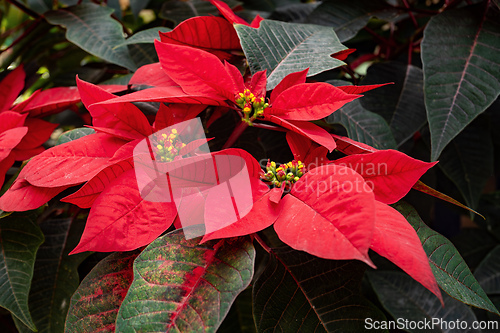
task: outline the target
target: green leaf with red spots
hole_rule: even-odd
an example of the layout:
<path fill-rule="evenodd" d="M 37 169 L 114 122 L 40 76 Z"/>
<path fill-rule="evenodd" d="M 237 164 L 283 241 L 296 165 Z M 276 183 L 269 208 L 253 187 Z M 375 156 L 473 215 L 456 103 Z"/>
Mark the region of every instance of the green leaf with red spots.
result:
<path fill-rule="evenodd" d="M 65 333 L 98 332 L 106 331 L 113 332 L 115 327 L 115 320 L 120 306 L 133 280 L 133 271 L 132 267 L 134 259 L 136 258 L 140 251 L 137 250 L 132 252 L 117 252 L 110 255 L 98 263 L 82 282 L 77 290 L 72 297 L 65 328 Z"/>
<path fill-rule="evenodd" d="M 211 241 L 200 245 L 199 238 L 186 240 L 182 230 L 176 230 L 154 241 L 139 255 L 134 264 L 134 280 L 126 297 L 121 305 L 116 324 L 116 332 L 164 332 L 168 331 L 185 332 L 215 332 L 228 312 L 236 296 L 247 287 L 252 279 L 255 255 L 255 250 L 249 238 L 234 238 L 230 240 Z"/>

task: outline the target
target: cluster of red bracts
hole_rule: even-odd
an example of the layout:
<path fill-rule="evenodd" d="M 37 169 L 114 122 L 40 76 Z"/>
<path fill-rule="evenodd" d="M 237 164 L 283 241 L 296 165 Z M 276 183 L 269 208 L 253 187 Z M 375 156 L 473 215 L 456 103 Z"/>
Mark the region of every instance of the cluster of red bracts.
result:
<path fill-rule="evenodd" d="M 34 156 L 22 170 L 12 187 L 0 199 L 0 209 L 7 211 L 23 211 L 39 207 L 61 192 L 71 187 L 82 185 L 77 191 L 61 200 L 91 210 L 80 244 L 71 253 L 87 251 L 128 251 L 149 244 L 173 224 L 177 226 L 177 206 L 172 202 L 151 202 L 144 199 L 138 188 L 133 159 L 134 146 L 162 129 L 195 117 L 209 105 L 226 107 L 242 114 L 242 120 L 248 122 L 270 122 L 287 131 L 287 139 L 295 160 L 305 164 L 302 169 L 297 161 L 280 170 L 270 164 L 264 176 L 257 161 L 247 152 L 237 149 L 228 149 L 211 155 L 234 155 L 244 160 L 249 171 L 253 206 L 233 223 L 222 228 L 209 228 L 202 241 L 252 234 L 273 225 L 281 240 L 295 249 L 305 251 L 322 258 L 341 260 L 356 259 L 373 266 L 368 254 L 370 249 L 389 259 L 439 297 L 440 292 L 417 234 L 402 215 L 389 205 L 400 200 L 433 164 L 420 161 L 394 150 L 377 150 L 332 134 L 309 121 L 322 119 L 354 99 L 361 97 L 360 93 L 380 86 L 351 86 L 335 87 L 326 83 L 306 83 L 307 70 L 289 74 L 267 96 L 265 72 L 243 76 L 235 66 L 227 62 L 231 57 L 227 50 L 240 48 L 232 24 L 237 20 L 219 1 L 213 1 L 227 19 L 209 17 L 188 19 L 171 32 L 163 34 L 155 44 L 160 62 L 142 67 L 134 75 L 130 82 L 131 86 L 146 85 L 150 88 L 118 97 L 97 86 L 78 80 L 78 89 L 83 103 L 90 113 L 96 133 L 49 149 Z M 228 38 L 209 42 L 204 40 L 181 41 L 182 31 L 189 25 L 195 27 L 200 24 L 215 25 L 229 33 Z M 137 101 L 162 102 L 154 123 L 150 124 L 144 114 L 132 103 Z M 337 143 L 353 143 L 354 149 L 345 150 L 348 156 L 331 162 L 325 155 L 337 147 Z M 19 140 L 6 150 L 18 147 L 26 130 L 18 132 Z M 170 157 L 166 162 L 176 163 L 182 155 Z M 270 189 L 260 178 L 276 186 Z"/>

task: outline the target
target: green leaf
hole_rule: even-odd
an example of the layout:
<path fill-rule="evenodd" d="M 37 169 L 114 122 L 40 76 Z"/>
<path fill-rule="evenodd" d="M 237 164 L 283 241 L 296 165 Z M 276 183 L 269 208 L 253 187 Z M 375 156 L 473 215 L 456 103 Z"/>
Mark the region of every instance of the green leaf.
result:
<path fill-rule="evenodd" d="M 28 0 L 27 3 L 29 8 L 36 12 L 40 14 L 42 14 L 51 9 L 52 5 L 52 1 L 50 0 Z"/>
<path fill-rule="evenodd" d="M 364 109 L 359 100 L 354 100 L 336 111 L 326 118 L 327 123 L 332 124 L 340 124 L 346 128 L 349 138 L 369 145 L 379 149 L 388 149 L 396 147 L 396 143 L 389 127 L 384 119 L 379 115 Z"/>
<path fill-rule="evenodd" d="M 138 32 L 128 38 L 122 43 L 114 47 L 119 47 L 125 45 L 145 43 L 151 44 L 154 43 L 154 40 L 160 40 L 159 33 L 159 32 L 163 32 L 163 33 L 171 31 L 171 29 L 170 28 L 162 27 L 156 27 Z"/>
<path fill-rule="evenodd" d="M 215 332 L 225 317 L 237 295 L 248 286 L 252 278 L 255 255 L 255 250 L 248 237 L 228 240 L 212 241 L 199 245 L 200 238 L 186 240 L 182 230 L 176 230 L 154 241 L 139 255 L 134 264 L 134 280 L 120 308 L 116 324 L 116 332 L 156 332 L 163 331 L 192 332 L 196 331 Z"/>
<path fill-rule="evenodd" d="M 480 264 L 476 270 L 474 274 L 476 278 L 479 283 L 483 288 L 486 293 L 491 294 L 500 294 L 500 262 L 498 259 L 500 255 L 500 245 L 497 245 L 484 259 Z"/>
<path fill-rule="evenodd" d="M 117 252 L 110 255 L 100 261 L 84 279 L 72 297 L 67 319 L 65 333 L 79 333 L 83 332 L 87 333 L 108 331 L 113 333 L 115 326 L 115 321 L 120 306 L 133 280 L 133 262 L 139 254 L 140 250 L 128 252 Z"/>
<path fill-rule="evenodd" d="M 421 69 L 412 65 L 396 62 L 377 63 L 369 67 L 366 78 L 362 81 L 363 85 L 375 84 L 393 82 L 394 84 L 381 87 L 364 93 L 364 96 L 360 100 L 363 107 L 380 115 L 387 121 L 396 141 L 398 147 L 413 136 L 419 129 L 425 125 L 427 119 L 424 101 L 423 86 L 423 73 Z"/>
<path fill-rule="evenodd" d="M 170 0 L 164 2 L 160 11 L 159 16 L 161 18 L 170 20 L 177 24 L 189 18 L 196 16 L 201 16 L 216 15 L 219 13 L 216 7 L 209 2 L 204 0 Z M 233 8 L 242 3 L 234 0 L 221 0 L 230 6 L 228 7 Z"/>
<path fill-rule="evenodd" d="M 309 3 L 294 3 L 276 8 L 267 19 L 286 22 L 299 23 L 304 23 L 308 17 L 319 4 L 318 2 L 313 2 Z"/>
<path fill-rule="evenodd" d="M 134 17 L 136 17 L 138 16 L 140 11 L 148 6 L 150 0 L 130 0 L 130 6 Z"/>
<path fill-rule="evenodd" d="M 272 332 L 276 331 L 297 332 L 363 332 L 365 318 L 371 318 L 375 320 L 385 320 L 384 315 L 366 299 L 361 295 L 360 286 L 366 265 L 357 261 L 342 261 L 322 259 L 301 251 L 297 251 L 287 247 L 272 250 L 269 256 L 269 260 L 264 270 L 254 284 L 254 317 L 259 332 Z"/>
<path fill-rule="evenodd" d="M 24 212 L 22 213 L 15 213 L 0 220 L 0 306 L 8 310 L 25 325 L 32 330 L 36 330 L 35 325 L 30 314 L 28 304 L 28 296 L 33 275 L 36 253 L 40 245 L 43 243 L 44 237 L 36 221 L 37 217 L 37 213 L 33 212 Z"/>
<path fill-rule="evenodd" d="M 493 103 L 500 93 L 500 40 L 498 36 L 500 32 L 500 22 L 498 18 L 498 10 L 490 5 L 485 12 L 486 1 L 481 4 L 454 10 L 448 10 L 432 18 L 424 32 L 424 37 L 422 43 L 422 55 L 424 78 L 425 101 L 431 134 L 432 160 L 437 160 L 446 145 L 467 125 Z"/>
<path fill-rule="evenodd" d="M 239 294 L 225 319 L 217 331 L 217 333 L 257 333 L 252 313 L 252 288 L 246 288 L 243 292 Z"/>
<path fill-rule="evenodd" d="M 267 69 L 267 90 L 271 90 L 288 74 L 309 68 L 308 77 L 345 64 L 341 61 L 330 56 L 335 53 L 347 49 L 339 40 L 331 28 L 310 24 L 304 24 L 288 23 L 269 20 L 265 20 L 260 23 L 260 27 L 256 29 L 236 23 L 235 28 L 240 40 L 252 74 Z"/>
<path fill-rule="evenodd" d="M 124 39 L 121 25 L 115 20 L 111 18 L 112 9 L 91 3 L 82 3 L 82 4 L 53 11 L 47 12 L 45 17 L 49 23 L 56 25 L 61 25 L 67 28 L 66 38 L 84 50 L 94 55 L 112 63 L 119 65 L 134 71 L 136 67 L 129 54 L 127 47 L 114 47 L 124 42 Z"/>
<path fill-rule="evenodd" d="M 386 1 L 380 0 L 328 0 L 322 2 L 310 15 L 307 22 L 333 27 L 337 35 L 342 42 L 349 40 L 356 35 L 358 31 L 364 27 L 373 16 L 383 20 L 390 20 L 398 16 L 398 11 L 386 3 Z"/>
<path fill-rule="evenodd" d="M 463 196 L 468 206 L 473 209 L 477 208 L 480 196 L 488 179 L 494 174 L 493 166 L 494 162 L 494 150 L 488 124 L 486 119 L 476 119 L 473 123 L 468 126 L 456 137 L 451 142 L 442 152 L 438 165 L 457 187 Z"/>
<path fill-rule="evenodd" d="M 36 259 L 32 286 L 29 296 L 29 307 L 38 331 L 50 333 L 63 332 L 66 316 L 70 303 L 70 299 L 80 282 L 78 271 L 78 266 L 87 257 L 88 253 L 68 256 L 69 252 L 77 245 L 84 226 L 83 221 L 71 218 L 44 220 L 40 226 L 45 236 L 45 241 L 38 250 Z M 27 327 L 15 321 L 20 332 L 32 332 Z"/>
<path fill-rule="evenodd" d="M 476 280 L 464 260 L 451 242 L 446 238 L 428 227 L 420 218 L 415 210 L 410 205 L 403 203 L 395 204 L 395 208 L 403 215 L 416 231 L 429 258 L 429 263 L 439 285 L 448 295 L 464 303 L 493 312 L 493 313 L 500 314 Z"/>
<path fill-rule="evenodd" d="M 62 134 L 61 135 L 57 140 L 56 145 L 58 145 L 72 141 L 76 140 L 83 137 L 87 135 L 94 134 L 95 132 L 96 131 L 91 128 L 84 127 L 80 128 L 77 128 L 66 132 Z"/>
<path fill-rule="evenodd" d="M 402 318 L 401 327 L 394 327 L 410 332 L 448 332 L 456 330 L 450 330 L 444 326 L 452 322 L 467 324 L 469 328 L 477 319 L 472 310 L 466 305 L 455 300 L 447 295 L 443 295 L 444 308 L 437 297 L 420 284 L 404 273 L 400 272 L 378 271 L 372 271 L 367 274 L 370 282 L 384 308 L 395 318 L 398 324 Z M 405 325 L 405 321 L 414 323 L 413 326 L 420 322 L 421 327 L 419 329 L 408 324 Z M 439 323 L 444 322 L 443 326 Z"/>

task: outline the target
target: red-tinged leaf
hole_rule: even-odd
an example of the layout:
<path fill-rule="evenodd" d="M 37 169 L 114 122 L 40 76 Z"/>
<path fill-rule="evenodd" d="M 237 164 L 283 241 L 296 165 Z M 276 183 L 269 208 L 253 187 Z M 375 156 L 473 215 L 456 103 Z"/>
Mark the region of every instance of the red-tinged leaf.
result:
<path fill-rule="evenodd" d="M 430 195 L 465 209 L 478 215 L 485 219 L 485 217 L 476 211 L 470 208 L 456 200 L 430 187 L 421 181 L 419 179 L 413 186 L 412 188 L 414 189 Z"/>
<path fill-rule="evenodd" d="M 260 22 L 261 22 L 265 19 L 263 18 L 258 14 L 257 15 L 252 21 L 250 25 L 250 27 L 255 28 L 259 28 L 260 26 Z"/>
<path fill-rule="evenodd" d="M 336 149 L 343 153 L 347 155 L 369 153 L 378 151 L 378 150 L 366 144 L 352 140 L 347 137 L 341 136 L 335 134 L 331 134 L 335 141 L 337 145 Z"/>
<path fill-rule="evenodd" d="M 115 332 L 115 323 L 117 314 L 120 306 L 133 280 L 133 262 L 141 251 L 134 251 L 132 252 L 126 252 L 114 253 L 101 260 L 83 280 L 78 288 L 71 298 L 71 301 L 66 322 L 66 333 L 99 332 L 105 331 L 110 332 Z"/>
<path fill-rule="evenodd" d="M 364 177 L 365 181 L 372 187 L 376 200 L 389 204 L 395 203 L 407 194 L 412 187 L 426 171 L 438 162 L 429 163 L 414 159 L 403 153 L 395 150 L 382 150 L 367 154 L 352 155 L 336 160 L 334 163 L 338 165 L 342 165 L 352 169 Z"/>
<path fill-rule="evenodd" d="M 129 102 L 145 101 L 150 102 L 181 103 L 179 104 L 198 104 L 220 106 L 226 106 L 227 104 L 222 96 L 213 96 L 209 97 L 202 95 L 190 95 L 185 93 L 178 87 L 157 87 L 155 88 L 145 89 L 119 97 L 101 102 L 95 105 L 106 104 L 111 104 Z"/>
<path fill-rule="evenodd" d="M 282 211 L 274 226 L 279 238 L 284 242 L 295 249 L 304 251 L 322 258 L 339 260 L 356 259 L 363 261 L 372 267 L 373 265 L 367 254 L 372 240 L 373 231 L 375 224 L 375 202 L 374 195 L 361 176 L 350 169 L 342 166 L 332 165 L 327 165 L 310 170 L 293 186 L 290 194 L 281 199 Z"/>
<path fill-rule="evenodd" d="M 256 73 L 252 76 L 249 85 L 249 87 L 253 94 L 257 97 L 265 97 L 266 93 L 266 85 L 267 83 L 266 70 L 264 70 Z"/>
<path fill-rule="evenodd" d="M 331 55 L 332 57 L 342 61 L 346 60 L 348 56 L 352 53 L 356 51 L 356 49 L 347 49 L 335 53 Z"/>
<path fill-rule="evenodd" d="M 367 91 L 369 91 L 386 85 L 393 84 L 392 82 L 390 83 L 378 84 L 372 85 L 356 86 L 352 85 L 346 86 L 338 86 L 336 87 L 344 91 L 345 93 L 350 94 L 361 94 Z"/>
<path fill-rule="evenodd" d="M 174 124 L 182 122 L 187 120 L 192 119 L 199 115 L 206 107 L 205 105 L 193 104 L 172 104 L 168 105 L 161 103 L 156 116 L 154 126 L 155 131 L 158 131 Z"/>
<path fill-rule="evenodd" d="M 133 151 L 135 147 L 140 141 L 139 139 L 135 140 L 127 143 L 122 146 L 115 152 L 113 156 L 109 161 L 109 165 L 113 164 L 118 163 L 125 160 L 130 159 L 133 157 Z"/>
<path fill-rule="evenodd" d="M 81 187 L 79 190 L 72 194 L 61 199 L 61 201 L 71 203 L 83 208 L 90 208 L 103 190 L 115 179 L 125 172 L 129 170 L 133 169 L 133 163 L 128 159 L 109 166 L 101 171 Z"/>
<path fill-rule="evenodd" d="M 302 135 L 298 134 L 294 132 L 286 132 L 286 138 L 287 142 L 290 148 L 295 160 L 303 162 L 308 154 L 314 149 L 313 142 L 309 140 L 305 140 Z"/>
<path fill-rule="evenodd" d="M 11 152 L 13 148 L 19 144 L 28 131 L 28 127 L 19 127 L 15 128 L 9 129 L 0 134 L 0 161 L 6 158 Z"/>
<path fill-rule="evenodd" d="M 235 88 L 235 91 L 243 92 L 245 88 L 244 80 L 243 79 L 242 75 L 237 67 L 226 61 L 224 61 L 224 65 L 227 73 L 231 79 Z"/>
<path fill-rule="evenodd" d="M 53 187 L 49 188 L 33 186 L 25 180 L 18 178 L 14 183 L 0 199 L 0 210 L 7 211 L 24 211 L 36 209 L 44 204 L 61 192 L 70 187 L 70 186 Z"/>
<path fill-rule="evenodd" d="M 82 101 L 91 114 L 93 121 L 93 125 L 97 127 L 101 127 L 124 131 L 129 133 L 128 137 L 131 139 L 143 138 L 152 134 L 152 129 L 146 117 L 137 107 L 132 104 L 126 103 L 122 103 L 110 105 L 103 104 L 93 105 L 93 104 L 117 97 L 94 85 L 81 80 L 77 79 L 78 88 L 81 95 Z"/>
<path fill-rule="evenodd" d="M 27 116 L 28 115 L 22 115 L 16 112 L 10 111 L 5 111 L 0 113 L 0 133 L 13 128 L 24 126 L 25 120 Z"/>
<path fill-rule="evenodd" d="M 242 236 L 249 235 L 264 229 L 272 225 L 279 215 L 281 210 L 281 206 L 270 201 L 273 191 L 269 191 L 269 188 L 258 179 L 252 177 L 252 189 L 253 205 L 247 214 L 239 218 L 231 224 L 227 225 L 227 221 L 229 214 L 223 210 L 219 211 L 218 219 L 205 219 L 206 233 L 201 242 L 203 243 L 209 240 Z M 209 193 L 204 206 L 213 208 L 206 208 L 205 212 L 211 212 L 215 209 L 212 207 L 220 208 L 220 199 Z"/>
<path fill-rule="evenodd" d="M 109 160 L 113 155 L 126 142 L 104 134 L 95 133 L 70 142 L 53 147 L 34 157 L 22 170 L 18 179 L 24 179 L 34 186 L 43 187 L 59 187 L 67 185 L 75 185 L 89 180 L 107 165 Z"/>
<path fill-rule="evenodd" d="M 304 136 L 310 139 L 331 151 L 336 148 L 336 144 L 333 138 L 327 131 L 320 127 L 312 123 L 303 121 L 284 120 L 278 117 L 272 115 L 270 116 L 265 116 L 264 119 L 270 121 L 279 125 L 287 129 L 291 130 Z"/>
<path fill-rule="evenodd" d="M 270 100 L 271 104 L 273 103 L 280 94 L 289 88 L 296 85 L 305 83 L 306 81 L 307 73 L 309 69 L 307 69 L 297 72 L 286 75 L 277 85 L 271 92 Z"/>
<path fill-rule="evenodd" d="M 7 157 L 0 161 L 0 184 L 4 184 L 5 176 L 7 172 L 13 165 L 15 161 L 15 158 L 13 154 L 11 152 L 11 154 L 7 156 Z"/>
<path fill-rule="evenodd" d="M 134 265 L 134 280 L 120 308 L 116 322 L 116 332 L 216 332 L 232 305 L 237 295 L 249 285 L 253 276 L 255 257 L 255 250 L 249 237 L 240 238 L 229 241 L 214 241 L 200 245 L 198 239 L 187 240 L 182 230 L 169 233 L 148 246 L 136 259 Z"/>
<path fill-rule="evenodd" d="M 76 86 L 71 87 L 57 87 L 42 91 L 38 90 L 34 93 L 26 100 L 14 106 L 13 110 L 22 113 L 29 113 L 30 117 L 42 118 L 59 112 L 69 108 L 79 102 L 80 102 L 80 94 Z M 108 92 L 119 92 L 127 89 L 127 86 L 121 85 L 99 85 L 99 87 Z"/>
<path fill-rule="evenodd" d="M 130 251 L 150 243 L 169 227 L 177 214 L 175 203 L 171 202 L 151 202 L 144 200 L 139 192 L 134 170 L 128 170 L 112 181 L 99 196 L 95 201 L 90 212 L 85 229 L 79 244 L 70 254 L 88 251 L 110 252 L 115 251 Z"/>
<path fill-rule="evenodd" d="M 292 86 L 281 93 L 272 104 L 271 107 L 265 110 L 266 113 L 277 116 L 283 119 L 292 120 L 317 120 L 326 117 L 347 103 L 361 96 L 346 93 L 339 89 L 327 83 L 315 83 L 309 84 L 305 83 Z"/>
<path fill-rule="evenodd" d="M 218 0 L 208 0 L 215 6 L 216 6 L 220 13 L 232 24 L 241 24 L 249 26 L 249 24 L 244 20 L 235 14 L 227 4 L 222 1 Z"/>
<path fill-rule="evenodd" d="M 201 50 L 186 46 L 162 43 L 155 40 L 155 46 L 164 71 L 176 82 L 178 83 L 187 94 L 200 95 L 217 99 L 222 97 L 229 100 L 234 100 L 235 94 L 240 92 L 234 84 L 232 79 L 219 59 L 214 55 Z"/>
<path fill-rule="evenodd" d="M 93 130 L 98 133 L 102 133 L 107 134 L 116 138 L 119 139 L 126 141 L 135 140 L 133 139 L 139 140 L 136 138 L 131 137 L 131 136 L 127 130 L 119 129 L 115 129 L 100 127 L 88 126 L 84 126 L 86 127 Z"/>
<path fill-rule="evenodd" d="M 144 85 L 162 87 L 174 87 L 178 86 L 163 70 L 159 62 L 145 65 L 140 67 L 134 74 L 131 78 L 129 82 L 130 85 Z"/>
<path fill-rule="evenodd" d="M 180 23 L 176 28 L 169 32 L 165 33 L 160 32 L 161 41 L 165 43 L 185 45 L 203 49 L 209 52 L 220 51 L 224 52 L 214 53 L 220 58 L 220 53 L 230 52 L 232 50 L 241 50 L 239 39 L 233 27 L 233 25 L 223 18 L 206 16 L 198 16 L 186 20 Z M 229 58 L 228 54 L 222 58 Z"/>
<path fill-rule="evenodd" d="M 21 149 L 14 148 L 9 156 L 13 157 L 15 161 L 24 161 L 29 159 L 45 151 L 45 148 L 41 146 L 31 149 L 25 149 L 19 150 Z"/>
<path fill-rule="evenodd" d="M 0 112 L 7 110 L 9 110 L 11 106 L 17 98 L 24 87 L 25 82 L 25 73 L 22 65 L 21 65 L 15 69 L 8 74 L 0 83 L 0 92 L 1 90 L 0 99 Z"/>
<path fill-rule="evenodd" d="M 376 212 L 375 227 L 372 240 L 371 249 L 392 262 L 402 269 L 414 279 L 419 282 L 438 297 L 442 301 L 442 297 L 437 283 L 430 266 L 429 261 L 416 232 L 403 215 L 393 208 L 380 202 L 376 202 Z"/>
<path fill-rule="evenodd" d="M 269 200 L 273 203 L 278 204 L 281 200 L 282 196 L 284 192 L 285 187 L 281 187 L 279 188 L 275 188 L 271 189 L 269 196 Z"/>
<path fill-rule="evenodd" d="M 32 118 L 28 118 L 25 122 L 25 126 L 28 127 L 28 132 L 27 134 L 16 147 L 16 149 L 27 150 L 34 149 L 40 146 L 49 139 L 54 130 L 58 125 L 40 119 Z"/>

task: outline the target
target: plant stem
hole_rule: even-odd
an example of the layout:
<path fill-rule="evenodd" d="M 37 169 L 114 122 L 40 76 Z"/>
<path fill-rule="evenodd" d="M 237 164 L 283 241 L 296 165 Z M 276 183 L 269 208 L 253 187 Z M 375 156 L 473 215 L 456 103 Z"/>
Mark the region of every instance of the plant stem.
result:
<path fill-rule="evenodd" d="M 16 0 L 7 0 L 7 2 L 8 2 L 20 9 L 21 11 L 34 18 L 37 19 L 42 17 L 41 15 L 28 8 L 23 4 L 19 2 Z"/>
<path fill-rule="evenodd" d="M 262 239 L 256 232 L 254 235 L 254 236 L 257 241 L 262 248 L 268 253 L 271 253 L 272 251 L 272 250 Z"/>
<path fill-rule="evenodd" d="M 222 149 L 226 149 L 231 147 L 237 140 L 248 126 L 249 126 L 247 122 L 241 121 L 239 125 L 237 125 L 226 142 L 222 148 Z"/>

